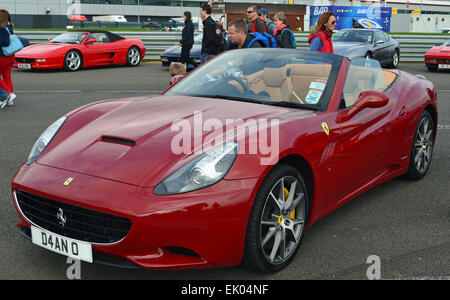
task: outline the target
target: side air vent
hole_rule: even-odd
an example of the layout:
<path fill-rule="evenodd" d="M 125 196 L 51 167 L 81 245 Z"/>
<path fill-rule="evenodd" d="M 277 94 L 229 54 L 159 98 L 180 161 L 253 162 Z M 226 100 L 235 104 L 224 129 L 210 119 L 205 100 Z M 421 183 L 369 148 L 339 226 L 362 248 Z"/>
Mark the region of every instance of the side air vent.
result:
<path fill-rule="evenodd" d="M 136 144 L 136 142 L 134 141 L 120 138 L 104 136 L 101 139 L 101 141 L 106 142 L 120 144 L 129 146 L 134 147 Z"/>

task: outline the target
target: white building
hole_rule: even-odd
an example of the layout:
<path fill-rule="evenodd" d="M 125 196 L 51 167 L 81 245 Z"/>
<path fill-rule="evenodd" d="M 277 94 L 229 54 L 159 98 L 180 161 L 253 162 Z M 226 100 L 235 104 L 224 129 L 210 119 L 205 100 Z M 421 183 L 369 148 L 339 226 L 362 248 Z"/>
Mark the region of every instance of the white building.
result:
<path fill-rule="evenodd" d="M 103 15 L 124 15 L 128 21 L 133 22 L 163 21 L 173 17 L 181 17 L 186 10 L 191 11 L 194 17 L 199 17 L 199 8 L 202 3 L 210 2 L 206 0 L 184 0 L 180 1 L 146 0 L 0 0 L 0 7 L 8 10 L 13 15 L 13 20 L 18 27 L 27 28 L 36 27 L 40 28 L 63 27 L 67 25 L 68 21 L 67 15 L 86 15 L 90 21 L 92 16 Z M 447 19 L 446 15 L 450 15 L 450 0 L 362 0 L 358 1 L 342 0 L 253 0 L 246 1 L 238 0 L 217 0 L 213 2 L 234 3 L 250 3 L 262 6 L 275 3 L 312 6 L 325 5 L 348 6 L 362 6 L 379 5 L 392 7 L 397 9 L 397 13 L 392 20 L 391 31 L 409 31 L 416 28 L 417 21 L 411 22 L 411 11 L 422 8 L 422 15 L 414 17 L 419 18 L 425 27 L 429 28 L 434 23 L 437 29 L 448 26 L 441 21 L 436 24 L 437 20 Z M 306 26 L 305 31 L 309 26 L 309 8 L 304 21 Z M 438 19 L 426 15 L 439 14 Z"/>

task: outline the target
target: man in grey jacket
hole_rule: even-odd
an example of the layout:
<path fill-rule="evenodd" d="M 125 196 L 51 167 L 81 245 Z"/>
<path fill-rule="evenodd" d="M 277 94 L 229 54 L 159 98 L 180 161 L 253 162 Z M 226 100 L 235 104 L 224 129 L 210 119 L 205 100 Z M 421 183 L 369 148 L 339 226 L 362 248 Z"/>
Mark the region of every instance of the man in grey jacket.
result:
<path fill-rule="evenodd" d="M 269 12 L 267 9 L 263 8 L 262 8 L 258 10 L 258 15 L 260 19 L 266 23 L 267 29 L 269 34 L 273 35 L 276 26 L 273 22 L 269 17 Z"/>

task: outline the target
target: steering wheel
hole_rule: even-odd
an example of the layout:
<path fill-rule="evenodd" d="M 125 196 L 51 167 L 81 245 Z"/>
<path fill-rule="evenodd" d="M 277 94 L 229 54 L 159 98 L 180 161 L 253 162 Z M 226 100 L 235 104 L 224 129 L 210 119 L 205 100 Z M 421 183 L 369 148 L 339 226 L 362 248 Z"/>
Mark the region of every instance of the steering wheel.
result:
<path fill-rule="evenodd" d="M 232 73 L 229 73 L 227 79 L 229 81 L 235 80 L 236 81 L 240 84 L 243 89 L 244 94 L 246 94 L 250 92 L 250 90 L 245 82 L 238 76 Z"/>

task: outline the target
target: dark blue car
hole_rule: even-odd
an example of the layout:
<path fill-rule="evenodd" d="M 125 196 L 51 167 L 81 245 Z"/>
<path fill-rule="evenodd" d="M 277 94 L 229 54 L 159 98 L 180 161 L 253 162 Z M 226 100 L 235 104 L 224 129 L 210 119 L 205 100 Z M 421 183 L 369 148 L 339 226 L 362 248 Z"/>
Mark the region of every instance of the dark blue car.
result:
<path fill-rule="evenodd" d="M 190 62 L 187 67 L 188 71 L 193 69 L 200 65 L 201 61 L 201 55 L 202 41 L 203 35 L 201 34 L 195 37 L 193 46 L 190 53 Z M 181 46 L 175 45 L 165 50 L 161 55 L 161 61 L 163 67 L 169 67 L 172 62 L 180 62 L 181 56 Z"/>

